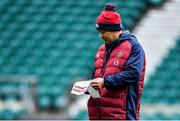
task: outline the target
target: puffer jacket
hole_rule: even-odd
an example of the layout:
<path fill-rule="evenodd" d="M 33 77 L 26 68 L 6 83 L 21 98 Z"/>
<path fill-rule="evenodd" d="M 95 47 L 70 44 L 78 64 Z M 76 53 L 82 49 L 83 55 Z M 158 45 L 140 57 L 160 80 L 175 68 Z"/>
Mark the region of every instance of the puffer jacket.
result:
<path fill-rule="evenodd" d="M 95 60 L 95 67 L 93 75 L 95 79 L 99 77 L 104 78 L 105 88 L 99 91 L 101 98 L 95 98 L 91 97 L 88 101 L 88 112 L 90 120 L 102 119 L 107 120 L 111 119 L 118 120 L 139 120 L 140 100 L 143 90 L 145 70 L 146 61 L 145 63 L 145 55 L 143 49 L 137 40 L 135 36 L 128 32 L 123 32 L 120 36 L 118 40 L 115 41 L 109 45 L 104 44 L 100 46 L 97 52 Z"/>

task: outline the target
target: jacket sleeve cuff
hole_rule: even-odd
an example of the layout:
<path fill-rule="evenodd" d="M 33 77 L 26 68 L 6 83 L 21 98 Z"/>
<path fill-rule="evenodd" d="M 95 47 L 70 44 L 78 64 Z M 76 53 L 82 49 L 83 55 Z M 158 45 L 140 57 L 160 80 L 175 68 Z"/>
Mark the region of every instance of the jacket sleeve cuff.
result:
<path fill-rule="evenodd" d="M 108 79 L 108 76 L 104 77 L 104 85 L 106 89 L 111 89 L 112 85 L 111 87 L 111 84 Z"/>

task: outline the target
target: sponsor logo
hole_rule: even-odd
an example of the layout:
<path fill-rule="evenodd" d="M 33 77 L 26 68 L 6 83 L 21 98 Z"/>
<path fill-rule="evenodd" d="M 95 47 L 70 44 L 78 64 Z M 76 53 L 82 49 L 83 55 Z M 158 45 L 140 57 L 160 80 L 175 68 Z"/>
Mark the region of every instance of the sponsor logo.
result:
<path fill-rule="evenodd" d="M 115 60 L 114 63 L 115 66 L 119 67 L 120 65 L 119 61 L 117 60 Z"/>
<path fill-rule="evenodd" d="M 123 56 L 123 54 L 120 50 L 117 54 L 118 59 L 119 58 Z"/>

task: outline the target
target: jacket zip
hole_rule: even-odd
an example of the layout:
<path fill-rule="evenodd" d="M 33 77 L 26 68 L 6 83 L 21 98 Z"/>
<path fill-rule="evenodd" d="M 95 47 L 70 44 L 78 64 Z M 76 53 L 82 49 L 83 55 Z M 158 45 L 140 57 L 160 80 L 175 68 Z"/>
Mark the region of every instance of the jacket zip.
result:
<path fill-rule="evenodd" d="M 97 119 L 101 119 L 101 115 L 100 106 L 100 98 L 98 98 L 98 115 L 99 113 L 98 117 L 100 118 Z"/>
<path fill-rule="evenodd" d="M 101 72 L 102 77 L 104 77 L 105 69 L 107 62 L 108 59 L 110 55 L 111 49 L 107 47 L 106 48 L 105 57 L 101 71 Z M 100 105 L 101 101 L 100 103 L 100 98 L 98 98 L 98 112 L 99 110 L 98 115 L 99 113 L 98 117 L 101 121 L 101 116 Z"/>
<path fill-rule="evenodd" d="M 110 47 L 106 47 L 105 57 L 104 60 L 103 65 L 101 71 L 102 76 L 104 76 L 106 65 L 110 55 L 112 49 Z"/>
<path fill-rule="evenodd" d="M 103 62 L 103 65 L 101 69 L 101 75 L 104 76 L 104 74 L 106 63 L 107 53 L 107 49 L 105 53 L 105 58 Z"/>
<path fill-rule="evenodd" d="M 110 54 L 113 49 L 112 45 L 110 48 L 110 46 L 106 46 L 105 57 L 103 63 L 103 65 L 101 69 L 101 74 L 103 78 L 104 76 L 105 70 L 107 62 L 110 56 Z M 98 114 L 99 119 L 101 119 L 101 115 L 100 106 L 101 101 L 100 103 L 100 97 L 98 100 L 98 109 L 99 113 L 98 111 L 99 116 Z"/>

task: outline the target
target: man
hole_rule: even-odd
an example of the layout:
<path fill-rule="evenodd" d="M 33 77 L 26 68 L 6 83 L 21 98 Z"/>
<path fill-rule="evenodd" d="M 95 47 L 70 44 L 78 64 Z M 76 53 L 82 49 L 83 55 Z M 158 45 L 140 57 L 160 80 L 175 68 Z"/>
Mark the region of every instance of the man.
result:
<path fill-rule="evenodd" d="M 98 17 L 96 21 L 96 28 L 99 32 L 100 37 L 105 41 L 105 44 L 101 45 L 98 50 L 96 55 L 95 62 L 95 66 L 93 76 L 94 79 L 91 82 L 91 84 L 95 89 L 99 91 L 101 98 L 96 98 L 90 97 L 88 101 L 88 112 L 90 120 L 102 120 L 100 119 L 106 120 L 111 119 L 118 120 L 116 119 L 123 120 L 139 120 L 140 99 L 142 94 L 143 88 L 143 84 L 145 72 L 145 55 L 143 49 L 137 40 L 135 36 L 128 32 L 123 32 L 122 28 L 120 15 L 116 11 L 116 7 L 112 4 L 106 4 L 105 9 Z"/>

